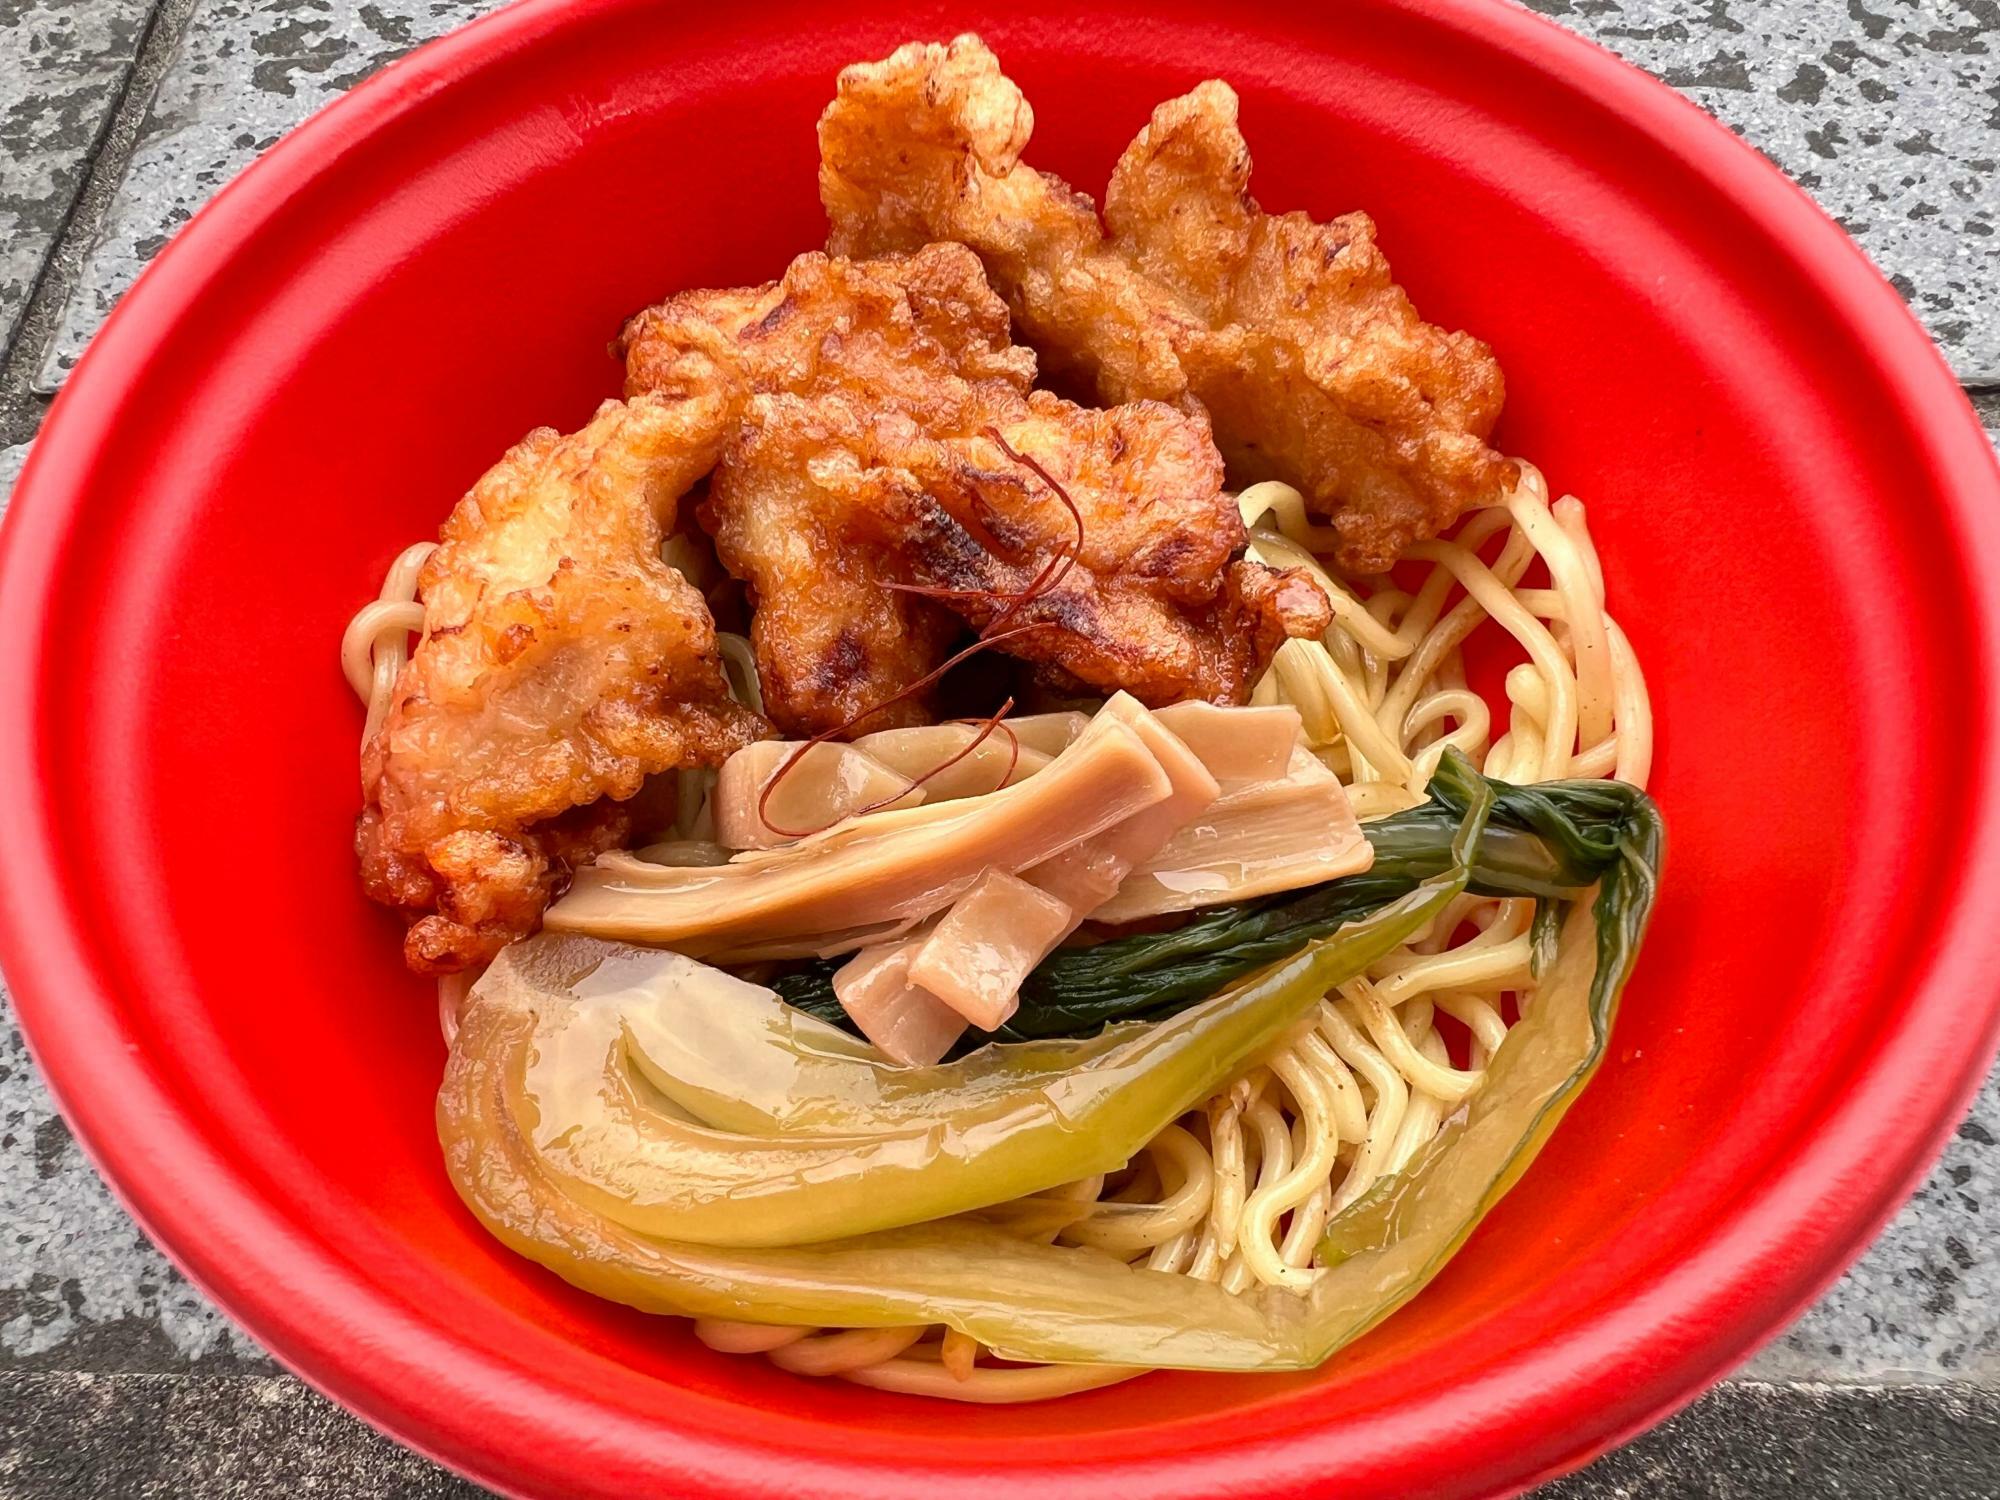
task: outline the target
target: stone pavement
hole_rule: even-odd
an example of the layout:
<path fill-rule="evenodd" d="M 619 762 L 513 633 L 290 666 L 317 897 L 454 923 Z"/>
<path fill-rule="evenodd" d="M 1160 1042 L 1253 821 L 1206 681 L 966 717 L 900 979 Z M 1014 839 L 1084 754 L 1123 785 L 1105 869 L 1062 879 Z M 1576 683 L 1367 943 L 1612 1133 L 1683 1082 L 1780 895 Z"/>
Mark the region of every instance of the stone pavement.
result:
<path fill-rule="evenodd" d="M 144 261 L 234 172 L 314 108 L 405 50 L 492 6 L 466 0 L 0 0 L 0 496 L 7 494 L 50 391 Z M 478 1492 L 380 1439 L 282 1373 L 152 1249 L 111 1198 L 67 1135 L 29 1061 L 0 988 L 0 1500 L 69 1496 L 473 1495 Z M 1978 0 L 1535 0 L 1536 6 L 1680 87 L 1775 158 L 1858 237 L 1928 325 L 1994 432 L 2000 425 L 2000 3 Z M 1665 1427 L 1543 1493 L 1554 1500 L 1641 1496 L 1993 1496 L 2000 1493 L 2000 1263 L 1986 1211 L 2000 1187 L 2000 1084 L 1990 1083 L 1922 1191 L 1857 1267 L 1747 1371 Z"/>

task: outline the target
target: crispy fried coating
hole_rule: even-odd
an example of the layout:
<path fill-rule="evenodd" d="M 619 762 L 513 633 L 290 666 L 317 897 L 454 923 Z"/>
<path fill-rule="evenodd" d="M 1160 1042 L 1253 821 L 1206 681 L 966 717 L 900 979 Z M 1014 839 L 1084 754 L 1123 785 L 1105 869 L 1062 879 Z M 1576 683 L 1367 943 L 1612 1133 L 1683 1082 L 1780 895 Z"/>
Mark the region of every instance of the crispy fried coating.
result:
<path fill-rule="evenodd" d="M 978 37 L 961 36 L 948 47 L 912 42 L 879 63 L 851 65 L 840 73 L 836 97 L 819 120 L 821 198 L 830 222 L 829 247 L 837 256 L 877 256 L 934 240 L 952 240 L 974 249 L 1013 313 L 1015 332 L 1036 348 L 1043 373 L 1094 389 L 1107 404 L 1144 399 L 1182 402 L 1189 391 L 1178 351 L 1202 330 L 1198 318 L 1148 281 L 1128 259 L 1107 244 L 1092 201 L 1062 181 L 1020 162 L 1035 123 L 1030 105 Z"/>
<path fill-rule="evenodd" d="M 412 915 L 405 959 L 422 972 L 447 972 L 483 961 L 509 940 L 532 930 L 546 901 L 572 865 L 622 841 L 628 830 L 620 807 L 648 775 L 680 767 L 713 765 L 767 729 L 761 719 L 729 698 L 708 610 L 692 587 L 659 559 L 660 542 L 681 495 L 710 468 L 729 430 L 727 402 L 712 394 L 704 399 L 643 398 L 606 404 L 576 434 L 534 431 L 488 472 L 453 511 L 418 583 L 426 630 L 398 682 L 393 705 L 363 757 L 369 805 L 356 836 L 369 894 Z"/>
<path fill-rule="evenodd" d="M 756 397 L 837 398 L 902 414 L 932 432 L 970 431 L 1021 400 L 1036 373 L 1033 353 L 1010 343 L 1007 307 L 990 288 L 977 258 L 962 246 L 939 244 L 863 263 L 809 253 L 796 259 L 780 281 L 756 288 L 683 293 L 633 319 L 623 334 L 628 393 L 721 394 L 737 414 Z M 938 664 L 961 625 L 949 612 L 921 597 L 888 589 L 876 559 L 845 549 L 839 520 L 806 476 L 805 455 L 752 425 L 726 474 L 758 476 L 756 503 L 706 503 L 700 513 L 726 568 L 751 586 L 754 609 L 751 629 L 768 713 L 787 734 L 806 735 L 834 729 L 874 705 L 885 704 L 854 732 L 929 721 L 928 698 L 895 696 Z"/>
<path fill-rule="evenodd" d="M 913 585 L 976 630 L 993 630 L 999 648 L 1105 692 L 1123 689 L 1156 706 L 1192 697 L 1241 703 L 1285 636 L 1321 634 L 1329 623 L 1328 603 L 1311 580 L 1237 559 L 1246 538 L 1203 416 L 1149 401 L 1093 411 L 1040 391 L 998 410 L 983 402 L 955 426 L 937 420 L 947 392 L 922 417 L 849 397 L 761 397 L 750 404 L 743 438 L 723 459 L 706 504 L 724 561 L 752 580 L 771 631 L 775 673 L 766 679 L 767 707 L 781 724 L 828 729 L 914 680 L 942 658 L 942 645 L 895 660 L 868 651 L 868 632 L 849 654 L 824 649 L 822 636 L 850 641 L 873 609 L 902 607 L 913 599 L 892 585 Z M 793 631 L 806 631 L 804 653 L 792 657 Z M 1072 553 L 1076 561 L 1056 576 L 1053 568 Z"/>
<path fill-rule="evenodd" d="M 810 395 L 834 390 L 862 394 L 906 410 L 923 410 L 941 377 L 1023 394 L 1035 379 L 1035 355 L 1011 342 L 1007 305 L 989 287 L 978 258 L 959 245 L 919 243 L 910 252 L 859 262 L 812 252 L 796 257 L 780 280 L 757 287 L 683 292 L 629 320 L 617 345 L 626 362 L 626 393 L 725 399 L 733 417 L 754 394 Z"/>
<path fill-rule="evenodd" d="M 1490 499 L 1508 478 L 1508 465 L 1485 444 L 1504 399 L 1500 371 L 1483 343 L 1424 323 L 1392 276 L 1365 214 L 1318 225 L 1302 214 L 1267 215 L 1247 192 L 1251 158 L 1237 127 L 1235 93 L 1214 80 L 1160 107 L 1118 164 L 1106 202 L 1107 235 L 1087 197 L 1020 162 L 1034 122 L 1026 101 L 978 38 L 964 35 L 948 46 L 910 44 L 880 62 L 847 68 L 820 125 L 820 186 L 836 254 L 872 256 L 943 238 L 974 248 L 1046 370 L 1090 386 L 1105 403 L 1149 399 L 1205 406 L 1238 480 L 1278 477 L 1297 485 L 1340 532 L 1339 563 L 1355 573 L 1384 570 L 1410 541 L 1437 534 L 1467 506 Z"/>
<path fill-rule="evenodd" d="M 841 486 L 821 483 L 829 468 L 843 468 L 842 436 L 856 430 L 855 403 L 841 397 L 762 396 L 752 399 L 741 436 L 724 457 L 699 512 L 725 568 L 748 584 L 755 602 L 750 628 L 766 713 L 787 737 L 805 737 L 847 729 L 850 734 L 931 722 L 930 694 L 905 692 L 943 661 L 962 624 L 942 606 L 918 595 L 890 589 L 894 561 Z"/>
<path fill-rule="evenodd" d="M 1016 593 L 1073 534 L 1073 525 L 1041 481 L 985 436 L 992 429 L 1017 437 L 1086 511 L 1083 563 L 1033 615 L 1045 628 L 1004 648 L 1107 691 L 1123 687 L 1154 703 L 1191 695 L 1238 701 L 1287 629 L 1324 629 L 1317 589 L 1272 587 L 1264 570 L 1231 563 L 1245 542 L 1204 417 L 1153 405 L 1096 413 L 1030 390 L 1035 356 L 1010 344 L 1008 312 L 972 251 L 942 242 L 866 262 L 802 255 L 778 283 L 750 290 L 684 293 L 632 320 L 623 337 L 629 391 L 682 395 L 719 391 L 744 416 L 699 512 L 725 566 L 752 589 L 752 627 L 767 711 L 785 733 L 860 732 L 926 720 L 929 699 L 904 692 L 939 664 L 966 623 L 983 628 L 998 611 L 985 596 Z M 903 585 L 962 591 L 948 597 L 909 592 Z"/>
<path fill-rule="evenodd" d="M 1210 410 L 1230 463 L 1243 479 L 1286 478 L 1331 512 L 1344 564 L 1361 572 L 1383 570 L 1410 541 L 1437 535 L 1468 506 L 1491 498 L 1506 478 L 1506 464 L 1485 442 L 1500 414 L 1504 391 L 1500 369 L 1484 344 L 1462 332 L 1447 332 L 1422 321 L 1376 245 L 1374 224 L 1365 213 L 1350 213 L 1320 225 L 1302 213 L 1266 215 L 1249 194 L 1250 155 L 1237 126 L 1237 97 L 1227 85 L 1212 80 L 1160 107 L 1115 167 L 1105 211 L 1113 241 L 1147 276 L 1204 319 L 1209 332 L 1188 342 L 1183 358 L 1191 389 Z"/>

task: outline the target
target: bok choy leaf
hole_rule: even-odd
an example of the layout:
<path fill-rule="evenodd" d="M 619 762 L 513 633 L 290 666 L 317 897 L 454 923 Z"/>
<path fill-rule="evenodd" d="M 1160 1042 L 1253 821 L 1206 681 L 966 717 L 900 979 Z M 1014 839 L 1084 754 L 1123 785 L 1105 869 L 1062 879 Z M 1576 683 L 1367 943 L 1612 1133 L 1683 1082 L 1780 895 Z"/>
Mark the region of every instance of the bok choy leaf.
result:
<path fill-rule="evenodd" d="M 1089 1247 L 1052 1245 L 1009 1231 L 1004 1220 L 968 1213 L 812 1243 L 688 1243 L 624 1223 L 575 1195 L 548 1153 L 553 1138 L 533 1081 L 568 1030 L 549 1030 L 547 1007 L 563 997 L 475 990 L 440 1091 L 437 1116 L 448 1169 L 460 1196 L 502 1241 L 583 1288 L 645 1310 L 835 1328 L 948 1324 L 1007 1359 L 1224 1370 L 1311 1368 L 1418 1292 L 1523 1170 L 1603 1057 L 1619 992 L 1631 969 L 1657 886 L 1662 843 L 1658 812 L 1634 792 L 1608 824 L 1604 805 L 1565 804 L 1560 788 L 1541 787 L 1505 814 L 1520 821 L 1562 808 L 1578 826 L 1534 829 L 1538 867 L 1571 878 L 1594 870 L 1599 892 L 1589 909 L 1569 900 L 1550 960 L 1479 1090 L 1416 1161 L 1330 1221 L 1318 1250 L 1319 1275 L 1303 1294 L 1268 1286 L 1234 1294 L 1211 1282 L 1146 1270 Z M 626 1090 L 633 1102 L 712 1131 L 805 1130 L 802 1152 L 865 1118 L 894 1131 L 917 1100 L 870 1095 L 880 1081 L 855 1070 L 866 1049 L 800 1015 L 789 1027 L 760 1014 L 743 1031 L 737 1060 L 723 1038 L 659 1055 L 640 1073 L 600 1048 L 595 1032 L 573 1058 L 573 1077 Z M 940 1066 L 914 1086 L 973 1114 L 1042 1073 L 1052 1057 L 1046 1045 L 985 1048 L 982 1063 Z M 1354 955 L 1322 940 L 1231 993 L 1270 1013 L 1304 1014 Z M 818 1100 L 736 1086 L 761 1075 L 777 1048 L 793 1059 L 788 1085 L 827 1088 Z M 956 1174 L 974 1170 L 992 1140 L 965 1139 L 948 1116 L 935 1122 Z M 1458 849 L 1469 856 L 1490 784 L 1479 781 Z M 1461 886 L 1469 872 L 1454 860 L 1422 898 L 1425 903 Z M 868 1154 L 821 1166 L 866 1175 Z M 1062 1089 L 1066 1077 L 1036 1077 L 1033 1088 Z M 565 991 L 588 976 L 564 973 Z"/>

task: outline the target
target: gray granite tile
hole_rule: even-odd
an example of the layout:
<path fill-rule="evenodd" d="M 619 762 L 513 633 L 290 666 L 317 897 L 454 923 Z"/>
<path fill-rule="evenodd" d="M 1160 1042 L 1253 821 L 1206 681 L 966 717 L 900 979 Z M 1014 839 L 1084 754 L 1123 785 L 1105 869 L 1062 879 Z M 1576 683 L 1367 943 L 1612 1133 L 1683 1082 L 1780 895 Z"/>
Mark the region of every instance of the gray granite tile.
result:
<path fill-rule="evenodd" d="M 279 1497 L 382 1497 L 395 1500 L 477 1500 L 488 1493 L 387 1440 L 290 1376 L 230 1377 L 0 1372 L 0 1494 L 11 1500 L 76 1500 L 82 1496 L 273 1500 Z"/>
<path fill-rule="evenodd" d="M 32 443 L 22 443 L 0 448 L 0 518 L 4 516 L 12 491 L 32 447 Z"/>
<path fill-rule="evenodd" d="M 1530 5 L 1578 29 L 1686 92 L 1777 161 L 1859 240 L 1913 305 L 1964 380 L 2000 381 L 2000 53 L 2000 8 L 1990 0 L 1690 0 L 1526 0 Z"/>
<path fill-rule="evenodd" d="M 191 1360 L 270 1369 L 263 1352 L 189 1283 L 149 1243 L 105 1187 L 66 1130 L 26 1050 L 4 987 L 0 985 L 0 1226 L 0 1367 L 76 1365 L 116 1369 L 185 1368 Z"/>
<path fill-rule="evenodd" d="M 1993 1500 L 2000 1471 L 2000 1394 L 1982 1388 L 1781 1386 L 1744 1382 L 1723 1386 L 1681 1414 L 1576 1474 L 1535 1491 L 1534 1500 L 1913 1500 Z"/>
<path fill-rule="evenodd" d="M 1750 1378 L 1778 1381 L 1974 1380 L 2000 1387 L 2000 1074 L 1987 1084 L 1924 1184 L 1858 1263 L 1785 1334 L 1756 1357 L 1743 1373 Z"/>
<path fill-rule="evenodd" d="M 149 0 L 94 0 L 86 5 L 57 0 L 0 0 L 0 349 L 8 343 L 38 272 L 63 226 L 102 131 L 118 101 L 136 54 L 150 7 Z"/>
<path fill-rule="evenodd" d="M 0 1490 L 12 1500 L 68 1500 L 81 1495 L 257 1500 L 300 1495 L 401 1497 L 405 1500 L 476 1500 L 487 1492 L 394 1445 L 288 1376 L 222 1377 L 0 1372 Z M 1744 1383 L 1724 1387 L 1626 1447 L 1536 1492 L 1536 1500 L 1908 1500 L 1991 1500 L 2000 1463 L 2000 1394 L 1973 1388 L 1784 1387 Z"/>
<path fill-rule="evenodd" d="M 1912 301 L 1963 378 L 2000 380 L 2000 240 L 1993 172 L 2000 155 L 2000 22 L 1992 0 L 1777 0 L 1529 0 L 1532 4 L 1679 86 L 1777 159 L 1851 229 Z M 129 170 L 41 371 L 42 384 L 52 388 L 143 263 L 210 194 L 279 134 L 340 90 L 403 50 L 491 7 L 490 0 L 205 0 L 190 23 L 179 58 L 164 80 Z"/>
<path fill-rule="evenodd" d="M 53 390 L 118 297 L 153 255 L 203 202 L 271 143 L 322 105 L 414 46 L 496 7 L 498 0 L 202 0 L 185 27 L 174 63 L 162 78 L 127 171 L 81 275 L 41 373 L 41 387 Z"/>

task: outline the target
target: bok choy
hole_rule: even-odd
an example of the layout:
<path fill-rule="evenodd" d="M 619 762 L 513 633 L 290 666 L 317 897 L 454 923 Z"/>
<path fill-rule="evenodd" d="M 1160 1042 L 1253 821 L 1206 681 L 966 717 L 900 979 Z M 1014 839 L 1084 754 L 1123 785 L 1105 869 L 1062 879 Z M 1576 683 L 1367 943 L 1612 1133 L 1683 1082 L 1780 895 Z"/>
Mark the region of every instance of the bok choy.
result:
<path fill-rule="evenodd" d="M 1096 1041 L 995 1046 L 930 1070 L 885 1070 L 863 1044 L 784 1005 L 759 1002 L 689 1038 L 677 1013 L 648 1017 L 622 1000 L 607 1014 L 626 1018 L 618 1031 L 547 1024 L 616 945 L 583 940 L 523 988 L 476 988 L 439 1093 L 438 1120 L 450 1174 L 463 1199 L 502 1241 L 586 1289 L 650 1311 L 787 1324 L 877 1328 L 944 1323 L 1009 1359 L 1230 1370 L 1310 1368 L 1415 1295 L 1521 1172 L 1598 1063 L 1654 897 L 1661 851 L 1660 819 L 1638 793 L 1500 788 L 1459 768 L 1449 773 L 1437 806 L 1462 793 L 1470 810 L 1455 845 L 1434 846 L 1420 827 L 1396 853 L 1407 888 L 1328 938 L 1307 938 L 1290 958 L 1184 1013 L 1183 1026 L 1251 1004 L 1267 1019 L 1304 1015 L 1361 954 L 1349 941 L 1466 887 L 1543 896 L 1568 907 L 1532 998 L 1489 1066 L 1485 1083 L 1428 1149 L 1330 1222 L 1317 1252 L 1322 1272 L 1302 1294 L 1270 1286 L 1233 1294 L 1208 1281 L 1147 1271 L 1090 1247 L 1052 1245 L 1011 1230 L 1005 1214 L 963 1213 L 810 1243 L 698 1244 L 636 1229 L 575 1196 L 551 1165 L 552 1136 L 531 1078 L 561 1064 L 573 1079 L 720 1140 L 771 1143 L 774 1131 L 795 1141 L 802 1155 L 865 1124 L 890 1136 L 927 1117 L 952 1174 L 973 1176 L 997 1139 L 981 1122 L 997 1099 L 1037 1092 L 1054 1101 L 1144 1028 L 1116 1026 Z M 1126 1107 L 1159 1105 L 1142 1072 L 1084 1083 Z M 1064 1153 L 1082 1147 L 1048 1135 L 1039 1176 L 1055 1182 L 1072 1168 Z M 766 1190 L 782 1196 L 800 1184 L 777 1180 L 747 1194 L 737 1208 L 753 1218 Z M 866 1151 L 848 1162 L 815 1162 L 860 1183 L 871 1169 Z M 1480 814 L 1491 797 L 1501 823 L 1479 839 Z M 1174 955 L 1173 962 L 1227 951 L 1217 947 Z M 1183 1093 L 1192 1077 L 1178 1074 L 1168 1092 Z"/>
<path fill-rule="evenodd" d="M 511 1105 L 541 1171 L 568 1197 L 627 1229 L 688 1242 L 734 1246 L 796 1245 L 948 1217 L 1119 1168 L 1178 1116 L 1203 1100 L 1308 1010 L 1323 992 L 1402 945 L 1466 885 L 1463 866 L 1445 872 L 1263 974 L 1158 1024 L 1118 1027 L 1056 1049 L 994 1049 L 958 1064 L 894 1069 L 855 1054 L 844 1035 L 799 1014 L 768 990 L 736 981 L 681 954 L 550 932 L 509 946 L 474 989 L 462 1030 L 497 1012 L 520 1068 L 508 1083 Z M 742 1129 L 761 1101 L 816 1103 L 840 1122 L 816 1131 Z"/>

